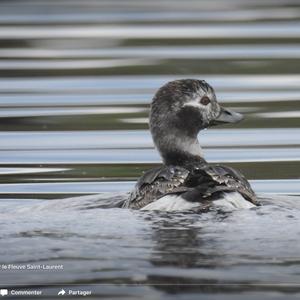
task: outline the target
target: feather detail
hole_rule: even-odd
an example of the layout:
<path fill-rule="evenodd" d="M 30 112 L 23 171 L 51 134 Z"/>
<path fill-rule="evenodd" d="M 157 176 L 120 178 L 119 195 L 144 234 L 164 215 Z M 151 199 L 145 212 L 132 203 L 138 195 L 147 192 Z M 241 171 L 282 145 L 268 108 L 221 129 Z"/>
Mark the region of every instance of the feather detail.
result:
<path fill-rule="evenodd" d="M 214 200 L 219 199 L 225 195 L 235 192 L 239 195 L 247 202 L 257 205 L 256 197 L 247 180 L 237 171 L 229 167 L 217 165 L 218 166 L 211 166 L 203 163 L 199 166 L 189 170 L 186 168 L 175 166 L 164 166 L 149 170 L 140 178 L 131 194 L 129 198 L 125 203 L 123 207 L 131 208 L 135 209 L 159 207 L 173 207 L 171 203 L 162 205 L 165 196 L 173 196 L 165 199 L 179 199 L 178 196 L 186 202 L 182 202 L 183 207 L 188 207 L 189 205 L 193 208 L 199 206 L 207 207 L 208 203 L 212 203 Z M 159 200 L 156 206 L 150 204 Z M 174 207 L 178 208 L 178 204 L 173 203 Z M 184 203 L 189 202 L 190 204 Z"/>

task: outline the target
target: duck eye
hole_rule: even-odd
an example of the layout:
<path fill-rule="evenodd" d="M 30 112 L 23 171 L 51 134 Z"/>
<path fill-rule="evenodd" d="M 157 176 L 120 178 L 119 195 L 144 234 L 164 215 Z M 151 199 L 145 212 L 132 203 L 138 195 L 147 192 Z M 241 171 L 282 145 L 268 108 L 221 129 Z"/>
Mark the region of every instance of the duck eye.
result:
<path fill-rule="evenodd" d="M 201 98 L 200 102 L 201 104 L 206 106 L 207 105 L 210 103 L 210 99 L 206 96 L 205 96 Z"/>

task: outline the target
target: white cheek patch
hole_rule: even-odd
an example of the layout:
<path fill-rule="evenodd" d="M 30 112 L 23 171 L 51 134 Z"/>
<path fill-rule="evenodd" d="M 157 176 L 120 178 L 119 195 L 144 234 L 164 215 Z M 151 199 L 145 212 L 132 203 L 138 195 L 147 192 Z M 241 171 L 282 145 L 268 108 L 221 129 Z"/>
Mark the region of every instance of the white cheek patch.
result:
<path fill-rule="evenodd" d="M 201 109 L 205 108 L 205 106 L 199 103 L 199 99 L 197 98 L 188 102 L 183 105 L 185 107 L 190 107 L 201 108 Z"/>

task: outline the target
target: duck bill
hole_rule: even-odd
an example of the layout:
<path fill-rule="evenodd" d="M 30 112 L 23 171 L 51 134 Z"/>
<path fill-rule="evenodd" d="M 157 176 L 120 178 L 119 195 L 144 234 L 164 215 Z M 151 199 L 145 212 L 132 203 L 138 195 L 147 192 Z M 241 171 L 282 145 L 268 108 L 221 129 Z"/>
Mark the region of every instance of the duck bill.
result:
<path fill-rule="evenodd" d="M 233 111 L 234 110 L 227 109 L 222 107 L 219 115 L 216 119 L 211 122 L 211 126 L 224 124 L 229 123 L 236 123 L 242 120 L 245 117 L 241 114 Z"/>

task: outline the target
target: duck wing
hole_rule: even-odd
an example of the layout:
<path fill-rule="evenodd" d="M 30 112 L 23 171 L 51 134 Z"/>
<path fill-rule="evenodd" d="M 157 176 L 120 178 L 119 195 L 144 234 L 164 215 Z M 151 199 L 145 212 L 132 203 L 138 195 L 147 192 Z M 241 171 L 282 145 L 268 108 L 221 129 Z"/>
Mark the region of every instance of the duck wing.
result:
<path fill-rule="evenodd" d="M 208 164 L 199 168 L 195 168 L 191 173 L 186 183 L 189 186 L 195 186 L 195 191 L 190 191 L 184 196 L 188 200 L 195 199 L 195 194 L 198 193 L 201 198 L 207 198 L 211 197 L 220 192 L 238 192 L 247 200 L 251 202 L 256 205 L 258 204 L 257 198 L 249 183 L 242 173 L 237 170 L 227 166 L 219 165 L 208 165 Z"/>
<path fill-rule="evenodd" d="M 140 178 L 136 184 L 134 189 L 130 195 L 129 199 L 125 202 L 123 207 L 130 208 L 139 209 L 169 193 L 181 193 L 185 192 L 191 188 L 184 185 L 185 182 L 190 173 L 187 169 L 177 166 L 162 166 L 150 170 L 144 173 L 144 175 Z"/>
<path fill-rule="evenodd" d="M 202 165 L 191 168 L 185 168 L 177 166 L 163 166 L 152 169 L 146 172 L 138 181 L 128 200 L 125 202 L 123 207 L 128 208 L 139 209 L 168 194 L 179 194 L 186 200 L 192 202 L 198 202 L 206 205 L 213 200 L 222 192 L 238 192 L 247 200 L 254 204 L 258 204 L 255 194 L 246 178 L 238 171 L 230 167 L 219 165 Z"/>

